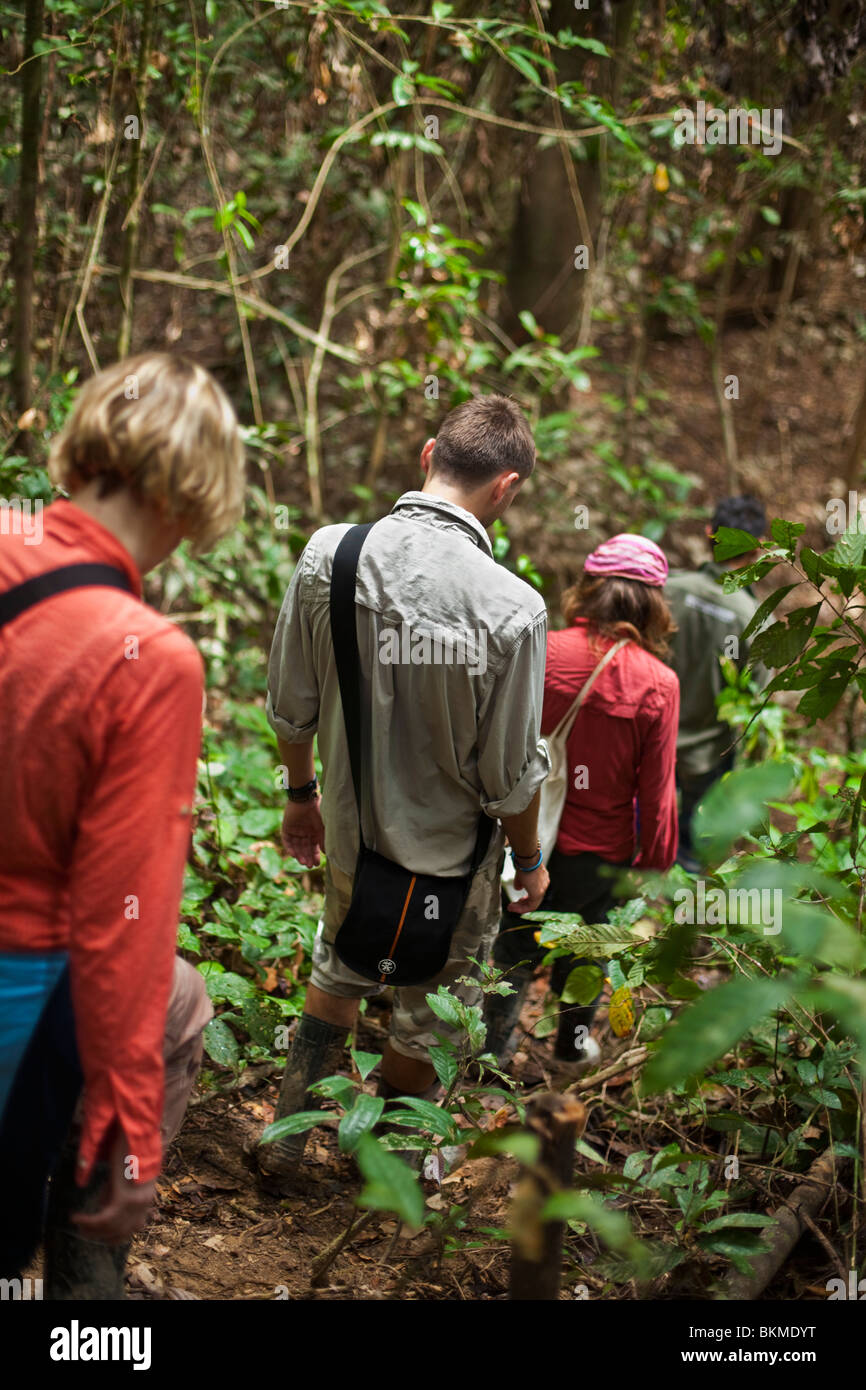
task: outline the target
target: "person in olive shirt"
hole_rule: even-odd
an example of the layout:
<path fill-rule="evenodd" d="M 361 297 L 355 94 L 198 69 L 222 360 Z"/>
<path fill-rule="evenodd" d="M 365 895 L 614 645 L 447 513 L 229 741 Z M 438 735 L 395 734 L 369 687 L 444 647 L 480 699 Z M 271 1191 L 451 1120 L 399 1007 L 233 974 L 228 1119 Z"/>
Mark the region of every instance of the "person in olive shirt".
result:
<path fill-rule="evenodd" d="M 664 591 L 678 629 L 671 641 L 671 664 L 679 678 L 681 691 L 676 773 L 681 796 L 678 862 L 693 873 L 699 868 L 692 841 L 692 820 L 695 807 L 710 788 L 733 764 L 733 731 L 718 718 L 716 699 L 725 684 L 719 658 L 729 657 L 742 669 L 748 653 L 748 644 L 740 638 L 759 603 L 749 587 L 725 594 L 721 583 L 726 570 L 748 564 L 756 555 L 747 553 L 725 563 L 707 562 L 695 571 L 672 571 Z M 766 529 L 766 515 L 762 504 L 751 496 L 734 496 L 718 502 L 707 530 L 708 539 L 721 527 L 740 529 L 760 539 Z M 765 683 L 766 674 L 755 672 L 759 684 Z"/>

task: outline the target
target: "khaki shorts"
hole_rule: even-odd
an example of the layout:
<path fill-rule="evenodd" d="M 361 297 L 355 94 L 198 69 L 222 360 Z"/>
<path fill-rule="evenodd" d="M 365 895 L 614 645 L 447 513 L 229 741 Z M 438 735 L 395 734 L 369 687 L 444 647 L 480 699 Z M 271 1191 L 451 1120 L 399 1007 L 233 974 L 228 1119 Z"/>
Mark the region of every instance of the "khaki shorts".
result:
<path fill-rule="evenodd" d="M 462 975 L 478 977 L 478 969 L 469 961 L 469 956 L 486 963 L 497 931 L 501 908 L 501 885 L 502 850 L 494 828 L 495 852 L 492 844 L 481 869 L 476 873 L 453 937 L 449 959 L 443 971 L 425 985 L 394 988 L 390 1041 L 395 1051 L 409 1058 L 429 1061 L 429 1048 L 437 1045 L 437 1033 L 447 1036 L 453 1030 L 435 1015 L 426 1002 L 426 995 L 444 984 L 467 1005 L 479 1004 L 482 996 L 477 985 L 453 984 Z M 330 995 L 346 998 L 366 998 L 379 995 L 389 986 L 369 981 L 342 964 L 332 944 L 351 902 L 352 877 L 326 860 L 324 910 L 313 948 L 311 983 Z"/>

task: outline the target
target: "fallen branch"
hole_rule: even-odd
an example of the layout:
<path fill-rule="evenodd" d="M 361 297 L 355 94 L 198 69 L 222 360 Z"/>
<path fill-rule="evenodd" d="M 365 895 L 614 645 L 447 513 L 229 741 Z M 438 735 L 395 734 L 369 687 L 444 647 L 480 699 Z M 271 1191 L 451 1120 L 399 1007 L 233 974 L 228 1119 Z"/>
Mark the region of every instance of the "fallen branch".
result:
<path fill-rule="evenodd" d="M 721 1298 L 733 1300 L 753 1300 L 758 1298 L 782 1266 L 804 1232 L 818 1213 L 832 1190 L 836 1179 L 836 1162 L 833 1148 L 828 1148 L 810 1167 L 803 1183 L 798 1186 L 786 1202 L 768 1215 L 767 1220 L 777 1222 L 767 1236 L 772 1248 L 752 1259 L 752 1272 L 747 1275 L 736 1273 L 729 1275 L 722 1287 Z"/>

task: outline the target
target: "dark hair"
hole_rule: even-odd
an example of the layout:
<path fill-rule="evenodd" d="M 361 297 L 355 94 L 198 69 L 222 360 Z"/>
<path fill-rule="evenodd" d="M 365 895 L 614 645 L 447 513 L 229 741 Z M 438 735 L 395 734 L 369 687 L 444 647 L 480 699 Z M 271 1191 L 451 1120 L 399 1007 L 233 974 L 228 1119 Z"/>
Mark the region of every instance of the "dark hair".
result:
<path fill-rule="evenodd" d="M 714 510 L 711 523 L 711 530 L 714 534 L 721 526 L 745 531 L 757 537 L 763 537 L 767 527 L 766 513 L 763 504 L 754 496 L 734 496 L 720 500 Z"/>
<path fill-rule="evenodd" d="M 473 397 L 454 409 L 446 417 L 437 434 L 431 461 L 431 472 L 469 488 L 481 486 L 504 472 L 516 472 L 524 480 L 532 472 L 535 460 L 535 446 L 528 422 L 517 404 L 509 398 L 498 395 Z"/>
<path fill-rule="evenodd" d="M 577 584 L 565 591 L 562 600 L 562 612 L 569 626 L 578 618 L 585 618 L 599 635 L 615 640 L 625 637 L 635 641 L 644 649 L 663 661 L 669 654 L 668 638 L 677 630 L 662 588 L 624 577 L 584 574 Z"/>

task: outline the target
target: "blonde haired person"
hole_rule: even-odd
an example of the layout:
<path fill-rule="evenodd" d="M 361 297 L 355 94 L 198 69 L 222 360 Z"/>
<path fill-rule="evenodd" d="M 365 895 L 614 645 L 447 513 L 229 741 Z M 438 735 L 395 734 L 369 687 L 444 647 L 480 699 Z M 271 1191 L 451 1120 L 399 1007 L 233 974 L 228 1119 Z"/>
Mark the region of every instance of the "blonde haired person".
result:
<path fill-rule="evenodd" d="M 243 502 L 243 449 L 236 417 L 225 394 L 207 371 L 184 357 L 149 352 L 114 365 L 87 382 L 51 451 L 50 475 L 70 493 L 45 510 L 40 544 L 20 534 L 0 534 L 0 707 L 6 755 L 0 766 L 0 1092 L 0 1277 L 16 1277 L 29 1261 L 39 1241 L 46 1190 L 45 1282 L 48 1299 L 122 1298 L 127 1239 L 147 1222 L 165 1144 L 179 1127 L 201 1054 L 201 1032 L 211 1013 L 200 975 L 174 954 L 178 911 L 191 825 L 203 692 L 201 658 L 181 630 L 141 601 L 141 576 L 165 559 L 185 537 L 202 550 L 237 523 Z"/>

